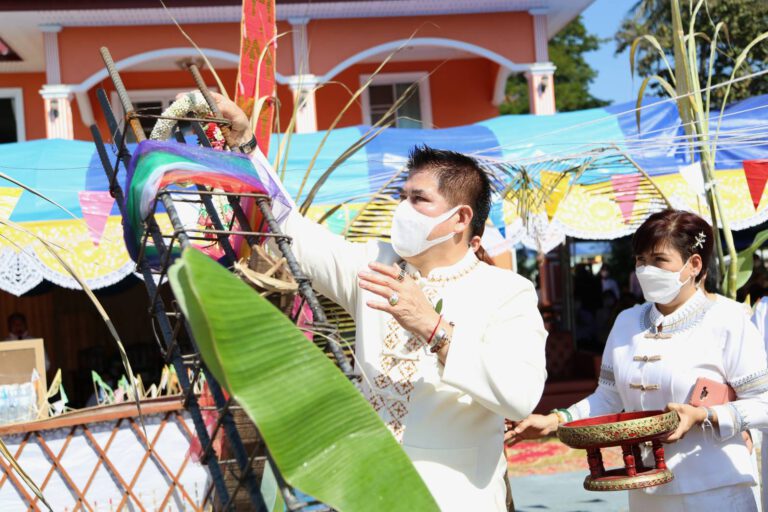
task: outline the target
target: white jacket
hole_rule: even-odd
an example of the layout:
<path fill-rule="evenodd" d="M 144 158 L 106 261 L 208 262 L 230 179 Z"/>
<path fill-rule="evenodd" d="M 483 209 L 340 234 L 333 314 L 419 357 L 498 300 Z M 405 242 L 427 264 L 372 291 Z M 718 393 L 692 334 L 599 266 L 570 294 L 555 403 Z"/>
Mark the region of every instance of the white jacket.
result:
<path fill-rule="evenodd" d="M 389 264 L 400 260 L 388 244 L 372 242 L 362 244 L 349 242 L 292 211 L 281 223 L 285 233 L 293 238 L 293 249 L 303 269 L 312 280 L 316 289 L 339 304 L 353 316 L 356 322 L 356 370 L 362 374 L 364 392 L 385 423 L 401 443 L 443 511 L 505 511 L 506 460 L 503 455 L 503 417 L 518 421 L 530 414 L 540 399 L 546 377 L 544 352 L 546 333 L 537 305 L 537 296 L 531 283 L 513 272 L 490 266 L 479 261 L 471 250 L 455 265 L 434 270 L 424 278 L 408 267 L 434 305 L 442 298 L 444 319 L 456 323 L 444 368 L 418 339 L 410 337 L 390 315 L 367 307 L 366 302 L 381 298 L 359 288 L 357 274 L 373 260 Z"/>
<path fill-rule="evenodd" d="M 638 491 L 662 495 L 690 494 L 731 485 L 755 485 L 756 477 L 749 453 L 739 433 L 747 429 L 768 427 L 768 373 L 765 348 L 758 332 L 745 313 L 743 305 L 722 296 L 712 301 L 699 291 L 676 311 L 665 318 L 651 302 L 637 306 L 623 312 L 618 316 L 605 347 L 598 388 L 594 393 L 569 409 L 575 419 L 618 412 L 663 409 L 669 402 L 688 403 L 697 378 L 704 377 L 732 385 L 739 399 L 728 404 L 715 406 L 719 424 L 719 432 L 706 431 L 701 427 L 694 427 L 680 441 L 664 445 L 667 465 L 675 477 L 671 483 Z M 656 339 L 648 336 L 651 325 L 661 325 L 672 337 Z M 646 464 L 652 464 L 652 458 L 646 457 Z"/>

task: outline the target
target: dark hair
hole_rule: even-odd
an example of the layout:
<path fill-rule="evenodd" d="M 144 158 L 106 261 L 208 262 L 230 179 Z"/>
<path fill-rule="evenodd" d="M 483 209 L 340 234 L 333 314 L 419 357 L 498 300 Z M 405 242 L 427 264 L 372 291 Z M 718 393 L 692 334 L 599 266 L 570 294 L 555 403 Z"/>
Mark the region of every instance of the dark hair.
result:
<path fill-rule="evenodd" d="M 467 204 L 472 208 L 473 218 L 471 225 L 470 237 L 482 236 L 491 206 L 491 182 L 489 177 L 478 164 L 476 160 L 466 155 L 454 151 L 434 149 L 426 145 L 416 146 L 410 151 L 407 168 L 410 175 L 425 171 L 433 173 L 438 181 L 438 191 L 454 206 L 461 204 Z"/>
<path fill-rule="evenodd" d="M 13 312 L 15 313 L 10 314 L 7 319 L 7 324 L 9 328 L 10 328 L 13 322 L 17 320 L 23 322 L 26 326 L 27 324 L 26 318 L 24 314 L 17 312 Z"/>
<path fill-rule="evenodd" d="M 696 214 L 680 210 L 668 209 L 652 215 L 643 223 L 635 233 L 632 240 L 633 254 L 637 256 L 645 252 L 668 245 L 680 253 L 682 260 L 686 261 L 695 254 L 701 255 L 703 269 L 708 269 L 713 249 L 713 231 L 709 224 Z M 699 274 L 696 278 L 696 283 L 700 280 L 703 274 Z"/>

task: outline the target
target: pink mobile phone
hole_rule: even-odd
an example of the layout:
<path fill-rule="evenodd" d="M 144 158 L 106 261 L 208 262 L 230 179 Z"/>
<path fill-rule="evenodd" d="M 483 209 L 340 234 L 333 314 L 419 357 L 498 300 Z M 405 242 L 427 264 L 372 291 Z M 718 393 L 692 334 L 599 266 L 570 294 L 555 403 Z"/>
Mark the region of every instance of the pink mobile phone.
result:
<path fill-rule="evenodd" d="M 736 393 L 730 385 L 705 378 L 699 377 L 696 382 L 691 395 L 690 404 L 697 407 L 701 406 L 708 407 L 727 403 L 736 399 Z"/>

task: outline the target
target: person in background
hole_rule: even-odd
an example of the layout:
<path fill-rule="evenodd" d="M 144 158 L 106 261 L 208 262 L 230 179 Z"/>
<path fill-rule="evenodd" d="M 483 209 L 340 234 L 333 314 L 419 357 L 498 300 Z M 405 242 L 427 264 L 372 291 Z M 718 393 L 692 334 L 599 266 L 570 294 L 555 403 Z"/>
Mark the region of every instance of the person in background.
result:
<path fill-rule="evenodd" d="M 615 279 L 611 278 L 610 270 L 604 263 L 600 271 L 601 284 L 602 292 L 611 292 L 614 297 L 614 301 L 619 299 L 620 295 L 620 292 L 618 284 Z"/>
<path fill-rule="evenodd" d="M 34 337 L 29 334 L 27 322 L 25 315 L 18 312 L 14 312 L 8 316 L 7 321 L 9 335 L 3 341 L 16 341 L 20 340 L 33 339 Z M 44 354 L 46 373 L 50 368 L 50 361 L 46 351 Z"/>
<path fill-rule="evenodd" d="M 604 290 L 602 296 L 602 306 L 596 311 L 595 320 L 597 328 L 597 334 L 598 342 L 601 347 L 604 346 L 612 326 L 614 318 L 614 314 L 617 304 L 617 298 L 611 290 Z"/>
<path fill-rule="evenodd" d="M 7 320 L 8 334 L 4 341 L 13 341 L 33 338 L 29 335 L 26 317 L 22 313 L 14 312 L 8 316 Z"/>
<path fill-rule="evenodd" d="M 742 438 L 742 433 L 750 428 L 768 428 L 768 364 L 764 342 L 739 303 L 723 297 L 712 300 L 700 290 L 702 278 L 713 251 L 713 231 L 705 220 L 693 213 L 676 210 L 666 210 L 650 216 L 635 233 L 632 244 L 638 278 L 647 302 L 625 311 L 618 316 L 605 347 L 598 387 L 592 395 L 566 409 L 557 410 L 548 415 L 533 415 L 516 425 L 508 436 L 510 442 L 541 437 L 554 432 L 562 422 L 615 413 L 664 409 L 676 412 L 680 419 L 679 427 L 666 438 L 666 463 L 676 478 L 667 484 L 628 492 L 630 512 L 724 511 L 757 512 L 759 508 L 752 488 L 758 481 L 750 453 Z M 698 379 L 702 377 L 730 385 L 738 398 L 728 403 L 697 407 L 688 404 Z M 643 447 L 645 464 L 652 468 L 652 458 L 647 447 Z"/>

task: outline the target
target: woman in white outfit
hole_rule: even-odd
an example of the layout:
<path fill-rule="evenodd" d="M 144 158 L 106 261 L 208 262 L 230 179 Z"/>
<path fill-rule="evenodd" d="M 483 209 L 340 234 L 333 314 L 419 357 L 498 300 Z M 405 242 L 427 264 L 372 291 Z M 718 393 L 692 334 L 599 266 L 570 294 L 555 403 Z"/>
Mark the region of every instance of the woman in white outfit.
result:
<path fill-rule="evenodd" d="M 509 435 L 512 441 L 540 437 L 554 432 L 562 421 L 628 411 L 669 409 L 680 415 L 680 427 L 666 439 L 666 463 L 676 477 L 672 482 L 656 487 L 629 491 L 630 511 L 723 511 L 756 512 L 758 508 L 751 487 L 756 484 L 756 474 L 741 433 L 750 428 L 768 427 L 768 372 L 764 342 L 739 303 L 725 298 L 711 300 L 700 289 L 701 278 L 712 255 L 713 235 L 710 226 L 695 214 L 671 209 L 652 215 L 635 233 L 633 240 L 637 276 L 647 302 L 622 312 L 617 319 L 605 347 L 598 387 L 594 393 L 567 409 L 547 415 L 532 415 L 515 426 Z M 737 401 L 707 408 L 688 405 L 695 382 L 701 377 L 728 384 L 736 391 Z M 646 452 L 645 463 L 652 467 L 652 457 Z"/>
<path fill-rule="evenodd" d="M 761 453 L 762 480 L 761 484 L 762 494 L 762 510 L 768 510 L 768 440 L 767 432 L 764 428 L 761 433 L 762 434 Z M 768 350 L 768 297 L 763 297 L 756 305 L 752 319 L 759 331 L 766 345 L 766 350 Z"/>

